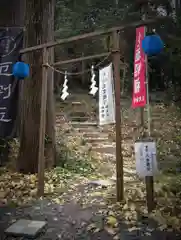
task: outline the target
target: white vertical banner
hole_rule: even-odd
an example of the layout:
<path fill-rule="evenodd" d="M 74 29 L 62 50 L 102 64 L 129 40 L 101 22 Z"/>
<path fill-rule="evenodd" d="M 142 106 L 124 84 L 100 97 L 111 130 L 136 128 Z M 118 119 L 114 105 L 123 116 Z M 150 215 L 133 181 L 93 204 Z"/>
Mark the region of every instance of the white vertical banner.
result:
<path fill-rule="evenodd" d="M 147 176 L 153 176 L 157 174 L 158 174 L 158 169 L 156 155 L 156 144 L 157 143 L 149 141 L 151 142 L 136 142 L 135 145 L 135 149 L 136 167 L 136 171 L 139 176 L 139 177 L 143 178 Z"/>
<path fill-rule="evenodd" d="M 102 125 L 110 124 L 115 123 L 115 101 L 114 86 L 113 71 L 113 67 L 112 63 L 107 66 L 99 70 L 99 124 Z"/>

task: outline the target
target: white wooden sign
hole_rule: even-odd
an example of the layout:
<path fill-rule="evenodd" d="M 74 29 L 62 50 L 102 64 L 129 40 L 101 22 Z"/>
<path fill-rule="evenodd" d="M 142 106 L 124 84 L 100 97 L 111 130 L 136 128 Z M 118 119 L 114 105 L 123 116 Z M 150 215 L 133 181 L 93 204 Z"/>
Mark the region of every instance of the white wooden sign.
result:
<path fill-rule="evenodd" d="M 149 141 L 151 142 L 136 142 L 135 145 L 135 150 L 136 166 L 136 170 L 139 177 L 143 178 L 147 176 L 153 176 L 157 174 L 158 173 L 158 169 L 156 155 L 156 144 L 157 143 Z"/>
<path fill-rule="evenodd" d="M 100 125 L 103 125 L 115 123 L 115 99 L 114 90 L 113 75 L 113 71 L 112 62 L 111 64 L 99 70 L 99 121 Z"/>

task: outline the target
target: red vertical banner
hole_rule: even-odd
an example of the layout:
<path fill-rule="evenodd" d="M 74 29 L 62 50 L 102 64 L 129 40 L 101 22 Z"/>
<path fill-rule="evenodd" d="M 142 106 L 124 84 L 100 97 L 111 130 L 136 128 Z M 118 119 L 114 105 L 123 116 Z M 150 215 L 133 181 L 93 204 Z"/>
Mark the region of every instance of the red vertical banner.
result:
<path fill-rule="evenodd" d="M 134 64 L 134 68 L 133 87 L 132 106 L 132 108 L 144 107 L 146 104 L 146 84 L 145 86 L 146 78 L 146 72 L 145 59 L 145 55 L 142 48 L 142 40 L 144 39 L 145 35 L 145 27 L 143 26 L 136 29 L 136 38 L 135 47 Z"/>

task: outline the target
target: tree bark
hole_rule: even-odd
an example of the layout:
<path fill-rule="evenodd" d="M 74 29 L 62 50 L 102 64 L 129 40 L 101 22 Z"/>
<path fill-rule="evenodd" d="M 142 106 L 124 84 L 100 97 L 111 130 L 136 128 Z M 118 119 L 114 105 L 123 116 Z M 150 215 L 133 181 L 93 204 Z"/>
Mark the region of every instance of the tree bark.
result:
<path fill-rule="evenodd" d="M 50 69 L 49 68 L 48 77 L 47 104 L 46 133 L 47 139 L 46 146 L 45 150 L 46 164 L 45 163 L 46 168 L 52 168 L 55 164 L 55 158 L 56 152 L 55 145 L 56 147 L 55 136 L 55 112 L 54 93 L 54 72 Z M 49 0 L 49 15 L 48 19 L 49 19 L 48 31 L 48 35 L 47 40 L 49 41 L 53 41 L 54 39 L 54 18 L 55 0 L 51 0 L 50 2 Z M 49 49 L 49 61 L 50 63 L 54 62 L 54 48 L 50 48 L 52 49 Z"/>
<path fill-rule="evenodd" d="M 15 0 L 17 1 L 11 0 L 0 0 L 0 26 L 3 27 L 9 27 L 14 26 L 23 27 L 24 25 L 24 14 L 25 0 Z"/>
<path fill-rule="evenodd" d="M 40 106 L 41 92 L 42 70 L 42 50 L 26 54 L 26 60 L 30 65 L 31 72 L 31 76 L 23 82 L 22 91 L 22 107 L 21 111 L 22 115 L 21 117 L 20 142 L 19 158 L 18 163 L 19 171 L 23 173 L 36 173 L 38 170 L 38 150 L 40 122 Z M 51 18 L 52 8 L 51 8 L 53 0 L 26 0 L 25 28 L 26 28 L 24 39 L 25 47 L 33 46 L 44 43 L 49 41 L 50 25 Z M 48 130 L 49 128 L 48 135 L 53 126 L 52 119 L 48 117 L 47 126 L 51 126 L 51 128 L 47 127 Z M 52 98 L 53 93 L 49 97 L 48 104 L 48 108 L 51 102 L 49 98 Z M 51 145 L 55 142 L 53 138 Z M 53 82 L 50 78 L 49 81 Z M 49 94 L 51 91 L 49 88 Z M 48 137 L 52 138 L 52 135 Z M 47 116 L 50 114 L 48 112 Z"/>

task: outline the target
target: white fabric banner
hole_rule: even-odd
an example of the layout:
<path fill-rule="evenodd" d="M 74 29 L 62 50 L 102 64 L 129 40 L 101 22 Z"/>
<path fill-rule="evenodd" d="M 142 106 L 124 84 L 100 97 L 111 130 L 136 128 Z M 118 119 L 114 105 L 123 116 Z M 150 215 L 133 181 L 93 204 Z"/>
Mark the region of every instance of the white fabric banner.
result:
<path fill-rule="evenodd" d="M 154 142 L 136 142 L 135 145 L 135 149 L 136 167 L 136 171 L 139 176 L 139 177 L 143 178 L 147 176 L 153 176 L 157 174 L 158 174 L 158 169 L 156 155 L 156 143 Z"/>
<path fill-rule="evenodd" d="M 115 123 L 115 103 L 114 84 L 113 73 L 113 69 L 112 62 L 111 64 L 99 70 L 99 124 L 102 125 L 110 124 Z"/>

